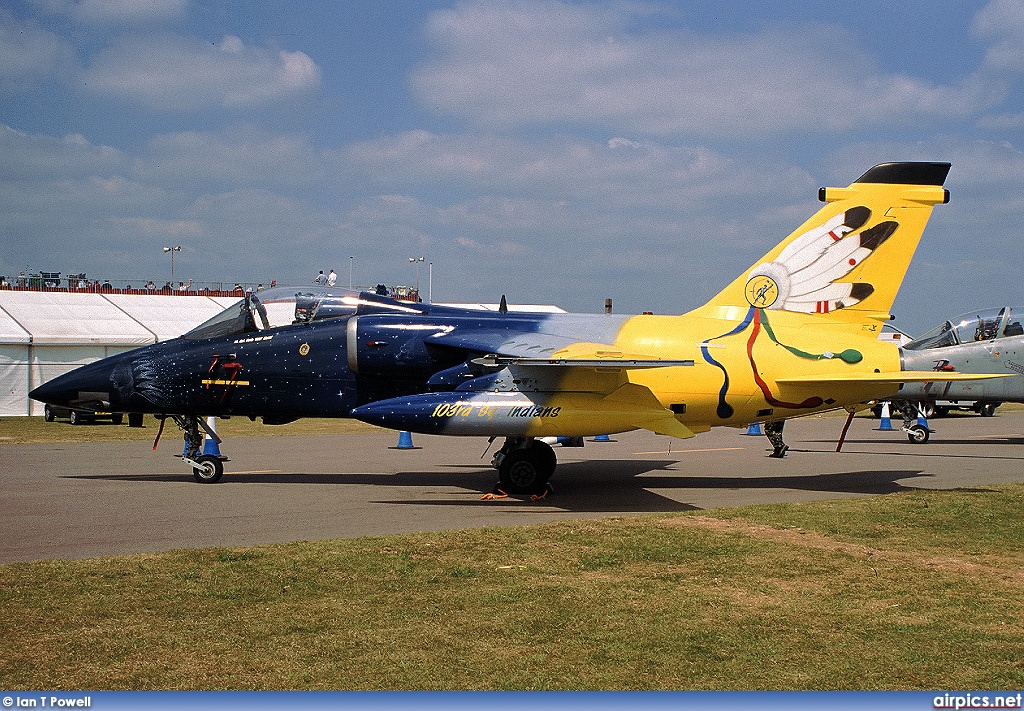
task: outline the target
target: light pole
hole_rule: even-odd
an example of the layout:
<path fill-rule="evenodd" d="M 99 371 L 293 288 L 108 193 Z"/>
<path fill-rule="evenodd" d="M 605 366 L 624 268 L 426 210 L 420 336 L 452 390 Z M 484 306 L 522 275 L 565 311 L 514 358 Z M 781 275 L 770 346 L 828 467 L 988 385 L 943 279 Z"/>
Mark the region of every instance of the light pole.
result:
<path fill-rule="evenodd" d="M 174 274 L 174 253 L 182 250 L 182 246 L 175 246 L 171 247 L 165 246 L 163 248 L 163 253 L 170 253 L 171 259 L 171 278 L 170 282 L 173 288 Z"/>
<path fill-rule="evenodd" d="M 419 299 L 419 272 L 420 266 L 425 260 L 425 258 L 421 256 L 420 258 L 410 257 L 408 262 L 416 264 L 416 284 L 415 286 L 417 295 L 417 299 Z"/>
<path fill-rule="evenodd" d="M 354 256 L 350 256 L 350 260 L 349 289 L 351 290 L 353 287 L 353 272 Z"/>
<path fill-rule="evenodd" d="M 428 303 L 432 303 L 432 273 L 433 261 L 428 264 Z"/>

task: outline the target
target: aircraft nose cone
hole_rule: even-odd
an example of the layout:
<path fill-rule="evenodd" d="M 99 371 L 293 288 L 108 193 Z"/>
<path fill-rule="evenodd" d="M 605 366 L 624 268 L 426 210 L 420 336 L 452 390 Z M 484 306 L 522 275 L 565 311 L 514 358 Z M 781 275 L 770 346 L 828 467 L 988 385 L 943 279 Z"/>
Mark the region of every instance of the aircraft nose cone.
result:
<path fill-rule="evenodd" d="M 29 394 L 31 398 L 48 404 L 62 406 L 79 406 L 86 409 L 105 409 L 116 403 L 117 397 L 112 384 L 112 376 L 114 365 L 110 359 L 104 359 L 59 376 L 33 389 Z"/>
<path fill-rule="evenodd" d="M 64 376 L 59 377 L 35 388 L 28 393 L 31 398 L 41 402 L 53 405 L 65 405 L 67 398 L 67 392 L 59 382 Z"/>

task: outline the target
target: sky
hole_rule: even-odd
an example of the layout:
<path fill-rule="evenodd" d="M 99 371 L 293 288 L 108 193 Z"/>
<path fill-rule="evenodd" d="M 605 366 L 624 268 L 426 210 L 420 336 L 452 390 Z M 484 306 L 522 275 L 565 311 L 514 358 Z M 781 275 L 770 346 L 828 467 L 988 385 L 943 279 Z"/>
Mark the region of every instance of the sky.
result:
<path fill-rule="evenodd" d="M 954 314 L 1009 304 L 1022 306 L 1020 249 L 1024 226 L 1024 0 L 927 0 L 664 2 L 463 1 L 219 2 L 192 0 L 3 0 L 0 8 L 0 275 L 42 271 L 86 272 L 90 278 L 162 283 L 171 277 L 165 246 L 173 246 L 176 280 L 308 284 L 319 269 L 336 269 L 340 285 L 416 284 L 436 300 L 555 304 L 572 311 L 600 312 L 610 297 L 617 313 L 684 313 L 712 297 L 816 211 L 818 186 L 846 186 L 876 163 L 898 160 L 949 161 L 951 204 L 936 207 L 895 304 L 896 326 L 915 336 Z"/>

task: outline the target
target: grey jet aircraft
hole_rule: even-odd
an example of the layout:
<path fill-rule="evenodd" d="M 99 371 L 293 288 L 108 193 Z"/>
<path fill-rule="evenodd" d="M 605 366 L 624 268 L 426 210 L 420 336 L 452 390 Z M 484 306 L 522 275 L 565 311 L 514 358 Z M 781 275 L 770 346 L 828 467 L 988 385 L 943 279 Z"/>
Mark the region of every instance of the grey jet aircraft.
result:
<path fill-rule="evenodd" d="M 932 370 L 938 373 L 994 373 L 1019 376 L 1024 374 L 1024 307 L 1006 307 L 971 312 L 946 321 L 902 347 L 903 367 L 908 370 Z M 910 441 L 920 444 L 928 440 L 927 428 L 912 427 L 909 423 L 920 413 L 945 414 L 949 407 L 968 404 L 983 416 L 991 416 L 999 405 L 1005 402 L 1024 402 L 1024 377 L 1002 377 L 994 379 L 905 383 L 892 401 L 896 410 L 903 416 Z"/>

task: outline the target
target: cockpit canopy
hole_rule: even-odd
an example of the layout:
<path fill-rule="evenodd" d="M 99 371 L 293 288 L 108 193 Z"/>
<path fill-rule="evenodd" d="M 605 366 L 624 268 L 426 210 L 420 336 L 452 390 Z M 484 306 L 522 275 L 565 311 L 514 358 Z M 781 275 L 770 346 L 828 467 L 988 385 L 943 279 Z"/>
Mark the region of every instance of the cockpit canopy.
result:
<path fill-rule="evenodd" d="M 984 341 L 1007 337 L 1024 335 L 1024 307 L 1004 307 L 984 310 L 964 315 L 947 321 L 904 346 L 907 350 L 919 350 L 940 348 L 978 341 Z"/>
<path fill-rule="evenodd" d="M 215 316 L 184 335 L 185 339 L 196 340 L 220 338 L 261 331 L 288 325 L 312 323 L 329 319 L 345 318 L 364 313 L 422 313 L 424 309 L 421 304 L 401 302 L 372 293 L 317 285 L 305 287 L 279 287 L 250 293 Z"/>

